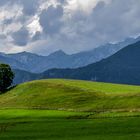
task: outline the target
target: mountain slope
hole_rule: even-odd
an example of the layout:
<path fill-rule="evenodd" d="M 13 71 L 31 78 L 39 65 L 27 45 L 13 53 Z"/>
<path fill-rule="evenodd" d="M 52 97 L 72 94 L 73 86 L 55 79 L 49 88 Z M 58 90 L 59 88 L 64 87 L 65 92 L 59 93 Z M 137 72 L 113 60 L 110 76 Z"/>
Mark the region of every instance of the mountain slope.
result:
<path fill-rule="evenodd" d="M 130 45 L 121 50 L 112 56 L 99 62 L 92 64 L 82 68 L 74 69 L 55 69 L 49 70 L 42 74 L 42 77 L 57 78 L 67 78 L 78 79 L 89 80 L 105 82 L 119 83 L 132 84 L 140 84 L 140 62 L 139 64 L 140 56 L 140 42 L 137 42 L 137 43 Z"/>
<path fill-rule="evenodd" d="M 106 57 L 110 56 L 129 44 L 135 43 L 136 41 L 140 40 L 139 36 L 137 39 L 130 38 L 122 42 L 120 42 L 116 44 L 107 44 L 105 45 L 89 51 L 69 55 L 60 50 L 53 53 L 48 56 L 42 56 L 26 52 L 23 52 L 15 54 L 6 54 L 0 53 L 0 62 L 2 63 L 6 63 L 11 65 L 13 69 L 18 69 L 35 73 L 40 73 L 52 68 L 76 68 L 88 65 L 89 64 L 102 60 L 104 58 L 108 58 Z"/>
<path fill-rule="evenodd" d="M 25 65 L 14 59 L 6 57 L 6 55 L 1 53 L 0 56 L 0 63 L 4 63 L 9 64 L 13 67 L 11 68 L 16 68 L 17 66 L 21 68 L 19 69 L 25 69 Z"/>
<path fill-rule="evenodd" d="M 138 86 L 118 85 L 112 84 L 98 83 L 94 82 L 67 80 L 59 80 L 55 79 L 57 80 L 47 80 L 35 81 L 22 84 L 12 89 L 8 92 L 4 94 L 0 95 L 0 108 L 34 108 L 66 110 L 89 111 L 98 111 L 124 110 L 128 110 L 139 109 L 140 104 L 139 99 L 140 101 L 140 87 Z"/>
<path fill-rule="evenodd" d="M 22 83 L 29 81 L 36 80 L 36 79 L 40 79 L 40 75 L 38 74 L 32 73 L 25 71 L 21 70 L 13 69 L 14 74 L 15 72 L 15 77 L 13 83 L 14 85 Z"/>

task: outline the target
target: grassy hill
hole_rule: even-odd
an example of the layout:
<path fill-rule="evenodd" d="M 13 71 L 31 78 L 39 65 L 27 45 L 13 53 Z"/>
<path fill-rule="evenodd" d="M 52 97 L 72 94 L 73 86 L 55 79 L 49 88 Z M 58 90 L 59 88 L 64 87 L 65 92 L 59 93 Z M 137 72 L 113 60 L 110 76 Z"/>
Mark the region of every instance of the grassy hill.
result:
<path fill-rule="evenodd" d="M 50 80 L 43 80 L 30 82 L 19 85 L 11 90 L 4 94 L 0 95 L 0 139 L 5 140 L 25 140 L 23 139 L 32 140 L 93 140 L 129 140 L 133 139 L 138 140 L 140 139 L 140 135 L 139 131 L 140 125 L 140 110 L 139 112 L 140 104 L 140 87 L 138 86 L 119 85 L 93 82 L 71 80 L 55 79 Z"/>
<path fill-rule="evenodd" d="M 140 106 L 140 87 L 138 86 L 121 85 L 115 84 L 100 83 L 96 82 L 92 82 L 73 80 L 51 79 L 53 80 L 43 80 L 30 82 L 19 85 L 8 92 L 4 94 L 0 95 L 0 108 L 28 108 L 41 109 L 58 110 L 81 111 L 94 111 L 98 112 L 107 111 L 116 111 L 114 110 L 123 111 L 135 111 L 139 110 Z"/>

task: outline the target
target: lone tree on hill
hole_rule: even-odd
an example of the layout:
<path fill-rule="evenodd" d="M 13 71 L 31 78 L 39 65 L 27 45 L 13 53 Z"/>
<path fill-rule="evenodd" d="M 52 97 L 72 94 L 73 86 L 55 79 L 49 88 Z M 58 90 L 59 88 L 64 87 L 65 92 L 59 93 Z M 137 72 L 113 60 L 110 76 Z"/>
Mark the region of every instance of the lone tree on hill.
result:
<path fill-rule="evenodd" d="M 0 64 L 0 92 L 2 92 L 6 91 L 7 88 L 10 87 L 13 81 L 14 77 L 14 73 L 12 71 L 11 67 L 9 65 L 5 64 Z"/>

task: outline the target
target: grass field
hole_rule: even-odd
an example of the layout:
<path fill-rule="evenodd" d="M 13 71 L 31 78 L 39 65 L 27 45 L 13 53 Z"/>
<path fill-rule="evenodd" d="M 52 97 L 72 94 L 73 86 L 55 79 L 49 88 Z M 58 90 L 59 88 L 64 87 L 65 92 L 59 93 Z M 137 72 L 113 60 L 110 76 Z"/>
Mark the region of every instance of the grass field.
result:
<path fill-rule="evenodd" d="M 35 110 L 23 110 L 19 109 L 21 110 L 0 110 L 0 139 L 3 140 L 58 140 L 111 140 L 132 140 L 130 139 L 139 140 L 140 138 L 140 129 L 139 131 L 140 123 L 140 118 L 135 116 L 131 117 L 125 117 L 125 118 L 120 116 L 112 118 L 107 118 L 109 117 L 104 118 L 103 116 L 95 119 L 91 119 L 85 117 L 89 115 L 89 113 L 68 112 L 66 111 L 57 111 Z"/>
<path fill-rule="evenodd" d="M 84 81 L 64 80 L 59 80 L 55 79 L 53 80 L 47 80 L 35 81 L 22 84 L 17 86 L 4 94 L 0 95 L 0 140 L 66 140 L 132 140 L 130 139 L 139 140 L 140 138 L 140 109 L 140 87 L 138 86 L 119 85 L 91 82 Z"/>

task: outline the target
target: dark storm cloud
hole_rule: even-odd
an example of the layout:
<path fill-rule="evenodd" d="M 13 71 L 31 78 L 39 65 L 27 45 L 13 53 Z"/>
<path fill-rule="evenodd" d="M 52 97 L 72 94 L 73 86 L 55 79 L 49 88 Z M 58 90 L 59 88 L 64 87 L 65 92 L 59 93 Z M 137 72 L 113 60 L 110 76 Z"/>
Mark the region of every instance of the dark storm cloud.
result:
<path fill-rule="evenodd" d="M 13 19 L 5 19 L 3 22 L 4 25 L 8 25 L 12 23 L 13 21 Z"/>
<path fill-rule="evenodd" d="M 21 45 L 25 50 L 29 47 L 28 51 L 33 50 L 36 52 L 41 52 L 44 54 L 45 50 L 49 52 L 56 50 L 61 49 L 65 50 L 67 52 L 71 52 L 82 51 L 92 49 L 105 43 L 110 42 L 115 42 L 120 41 L 128 37 L 132 36 L 138 36 L 140 33 L 140 10 L 139 6 L 140 4 L 140 0 L 73 0 L 71 1 L 67 0 L 0 0 L 0 29 L 1 33 L 0 37 L 2 40 L 5 35 L 7 37 L 3 39 L 10 42 L 14 49 L 15 43 L 21 50 Z M 11 43 L 11 36 L 14 41 Z M 36 47 L 32 46 L 33 42 Z M 56 1 L 55 5 L 54 1 Z"/>
<path fill-rule="evenodd" d="M 67 0 L 58 0 L 58 2 L 63 3 Z"/>
<path fill-rule="evenodd" d="M 68 0 L 58 0 L 58 3 L 65 4 L 69 3 L 68 2 Z"/>
<path fill-rule="evenodd" d="M 10 0 L 0 0 L 0 6 L 2 6 L 8 3 L 9 2 L 13 2 Z M 14 1 L 16 0 L 12 0 Z"/>
<path fill-rule="evenodd" d="M 9 4 L 19 3 L 20 0 L 0 0 L 0 7 L 5 5 L 7 4 L 11 5 Z"/>
<path fill-rule="evenodd" d="M 99 1 L 95 7 L 91 10 L 90 14 L 85 14 L 80 8 L 76 10 L 75 11 L 68 25 L 66 26 L 68 26 L 70 30 L 66 35 L 66 37 L 68 36 L 69 37 L 70 35 L 71 42 L 80 42 L 78 43 L 80 44 L 76 43 L 76 47 L 80 45 L 79 50 L 82 49 L 82 50 L 91 49 L 93 48 L 109 42 L 117 42 L 123 40 L 128 37 L 133 36 L 138 36 L 140 33 L 140 27 L 139 29 L 140 21 L 140 11 L 139 4 L 140 6 L 140 1 L 134 0 L 107 0 L 105 1 Z M 66 47 L 67 43 L 63 45 Z"/>
<path fill-rule="evenodd" d="M 39 20 L 41 27 L 42 25 L 43 31 L 47 34 L 53 35 L 51 34 L 57 33 L 62 26 L 61 17 L 62 19 L 63 13 L 63 7 L 61 5 L 57 5 L 57 7 L 49 6 L 47 10 L 43 10 L 41 14 L 40 13 L 40 18 Z"/>
<path fill-rule="evenodd" d="M 12 35 L 13 41 L 14 39 L 14 44 L 20 46 L 24 46 L 28 43 L 29 39 L 29 33 L 27 29 L 23 27 L 24 28 L 22 28 L 18 31 L 13 33 Z"/>
<path fill-rule="evenodd" d="M 41 39 L 41 32 L 37 31 L 33 37 L 32 36 L 32 41 L 36 41 L 40 39 Z"/>
<path fill-rule="evenodd" d="M 21 6 L 23 6 L 23 13 L 26 15 L 31 15 L 35 14 L 38 8 L 38 7 L 40 0 L 0 0 L 0 6 L 3 6 L 7 4 L 10 6 L 10 5 L 17 4 Z"/>
<path fill-rule="evenodd" d="M 104 40 L 111 41 L 117 41 L 125 38 L 129 36 L 133 36 L 138 33 L 140 32 L 140 28 L 139 28 L 133 23 L 140 23 L 139 17 L 140 11 L 139 7 L 140 1 L 134 0 L 112 0 L 109 4 L 105 4 L 105 2 L 99 2 L 95 8 L 93 10 L 91 17 L 95 27 L 92 33 L 91 33 L 94 37 L 96 34 L 96 33 L 104 38 Z M 136 30 L 135 31 L 135 32 L 132 31 Z"/>
<path fill-rule="evenodd" d="M 23 5 L 23 13 L 26 15 L 34 15 L 37 11 L 39 3 L 39 0 L 24 0 L 20 1 L 21 5 Z"/>

